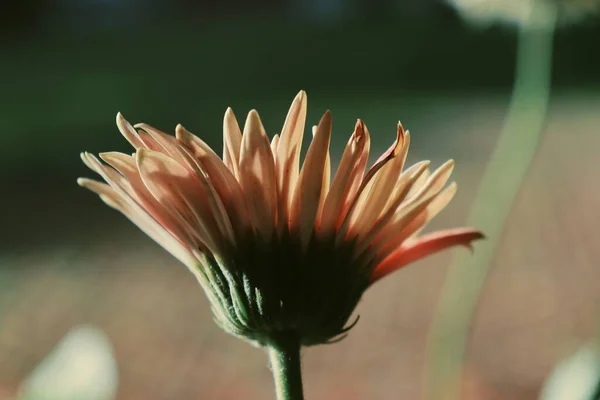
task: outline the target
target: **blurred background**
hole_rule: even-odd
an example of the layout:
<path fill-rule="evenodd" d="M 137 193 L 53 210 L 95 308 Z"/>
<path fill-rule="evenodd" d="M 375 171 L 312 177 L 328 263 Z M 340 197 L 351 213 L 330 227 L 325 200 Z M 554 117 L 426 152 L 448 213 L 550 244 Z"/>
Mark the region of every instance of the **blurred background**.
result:
<path fill-rule="evenodd" d="M 271 376 L 264 353 L 222 333 L 213 323 L 208 304 L 192 275 L 124 218 L 75 184 L 76 177 L 94 175 L 81 164 L 78 152 L 131 151 L 113 123 L 118 110 L 133 122 L 146 122 L 171 133 L 179 122 L 220 151 L 222 115 L 230 105 L 242 122 L 250 109 L 257 108 L 270 134 L 278 133 L 292 99 L 300 88 L 308 91 L 311 126 L 328 107 L 335 120 L 331 159 L 336 163 L 358 117 L 364 119 L 373 136 L 373 155 L 382 152 L 393 140 L 398 119 L 413 134 L 410 161 L 430 158 L 435 166 L 454 157 L 460 193 L 431 228 L 462 225 L 506 114 L 514 71 L 516 33 L 508 27 L 476 29 L 466 25 L 453 8 L 439 0 L 144 0 L 5 0 L 0 7 L 0 175 L 2 181 L 0 244 L 0 397 L 10 398 L 39 362 L 75 324 L 93 324 L 108 334 L 119 368 L 118 400 L 221 399 L 272 399 Z M 600 213 L 599 155 L 600 151 L 600 22 L 593 20 L 558 32 L 554 52 L 553 90 L 544 138 L 509 221 L 507 231 L 479 305 L 470 341 L 464 386 L 464 399 L 535 399 L 554 363 L 594 334 L 599 313 Z M 368 291 L 358 309 L 361 319 L 348 338 L 335 345 L 306 349 L 303 363 L 308 399 L 421 399 L 427 335 L 451 255 L 448 251 L 419 262 Z"/>

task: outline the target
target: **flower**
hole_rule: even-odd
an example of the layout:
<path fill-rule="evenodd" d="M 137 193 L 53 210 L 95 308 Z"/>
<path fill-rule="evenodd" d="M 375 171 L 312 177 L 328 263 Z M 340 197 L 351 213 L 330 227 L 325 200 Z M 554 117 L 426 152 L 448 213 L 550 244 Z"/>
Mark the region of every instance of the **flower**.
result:
<path fill-rule="evenodd" d="M 359 120 L 345 148 L 337 171 L 332 180 L 329 151 L 332 126 L 331 113 L 327 111 L 313 130 L 313 137 L 300 170 L 300 156 L 306 116 L 306 95 L 302 90 L 293 101 L 280 135 L 275 135 L 270 143 L 257 111 L 250 111 L 242 132 L 231 109 L 226 110 L 224 121 L 224 146 L 222 159 L 203 141 L 178 124 L 175 138 L 146 124 L 131 125 L 118 113 L 117 122 L 120 131 L 137 150 L 133 156 L 115 152 L 99 154 L 105 164 L 89 153 L 82 154 L 83 161 L 109 184 L 81 178 L 79 184 L 95 192 L 109 205 L 120 211 L 191 270 L 205 290 L 218 324 L 228 332 L 261 345 L 268 345 L 280 335 L 295 335 L 304 346 L 325 343 L 338 338 L 350 329 L 347 323 L 364 291 L 375 282 L 409 263 L 454 245 L 471 246 L 471 242 L 482 237 L 480 232 L 466 227 L 419 236 L 424 226 L 449 203 L 457 188 L 454 183 L 445 187 L 455 163 L 449 161 L 430 174 L 428 161 L 423 161 L 403 170 L 410 141 L 410 134 L 399 123 L 394 144 L 365 172 L 370 148 L 370 135 L 364 123 Z"/>
<path fill-rule="evenodd" d="M 552 21 L 557 12 L 560 20 L 564 23 L 574 22 L 580 20 L 587 15 L 597 13 L 600 8 L 600 0 L 447 0 L 459 10 L 464 18 L 473 23 L 486 25 L 492 22 L 498 22 L 515 23 L 520 25 L 532 23 L 543 24 Z M 534 7 L 539 7 L 535 19 L 533 21 Z"/>

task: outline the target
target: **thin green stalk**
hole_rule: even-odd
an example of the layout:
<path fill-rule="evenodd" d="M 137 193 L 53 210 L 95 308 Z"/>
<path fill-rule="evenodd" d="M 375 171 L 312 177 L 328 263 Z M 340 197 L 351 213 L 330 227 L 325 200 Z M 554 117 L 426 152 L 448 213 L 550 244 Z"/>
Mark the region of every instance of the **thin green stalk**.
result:
<path fill-rule="evenodd" d="M 461 398 L 462 371 L 472 319 L 482 288 L 485 283 L 512 206 L 530 166 L 541 138 L 547 111 L 551 82 L 552 49 L 556 15 L 549 16 L 547 8 L 534 6 L 531 23 L 520 26 L 514 88 L 506 121 L 481 183 L 468 219 L 468 224 L 482 230 L 488 239 L 478 244 L 473 255 L 463 252 L 457 253 L 449 270 L 449 275 L 444 285 L 429 340 L 426 386 L 428 398 L 432 400 L 452 400 Z"/>
<path fill-rule="evenodd" d="M 271 344 L 268 350 L 270 363 L 274 379 L 277 400 L 304 400 L 301 371 L 300 344 L 297 338 L 292 336 L 285 336 L 276 342 Z"/>

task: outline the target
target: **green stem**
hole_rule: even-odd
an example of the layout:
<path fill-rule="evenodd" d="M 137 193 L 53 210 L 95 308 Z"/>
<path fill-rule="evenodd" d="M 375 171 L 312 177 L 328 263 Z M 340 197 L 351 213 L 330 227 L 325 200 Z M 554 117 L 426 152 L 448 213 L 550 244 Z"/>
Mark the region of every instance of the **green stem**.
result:
<path fill-rule="evenodd" d="M 299 340 L 293 336 L 285 336 L 270 345 L 268 350 L 270 363 L 274 379 L 277 400 L 304 400 L 301 370 L 300 347 Z"/>
<path fill-rule="evenodd" d="M 480 293 L 486 281 L 511 208 L 530 166 L 542 135 L 547 109 L 551 84 L 551 68 L 553 40 L 556 15 L 548 15 L 546 7 L 534 7 L 531 24 L 523 24 L 519 33 L 515 82 L 509 110 L 505 124 L 484 175 L 472 207 L 467 223 L 483 231 L 488 240 L 478 243 L 474 254 L 457 253 L 449 270 L 449 276 L 445 282 L 429 340 L 429 351 L 426 375 L 428 398 L 436 400 L 460 399 L 462 373 L 472 318 L 478 302 Z"/>

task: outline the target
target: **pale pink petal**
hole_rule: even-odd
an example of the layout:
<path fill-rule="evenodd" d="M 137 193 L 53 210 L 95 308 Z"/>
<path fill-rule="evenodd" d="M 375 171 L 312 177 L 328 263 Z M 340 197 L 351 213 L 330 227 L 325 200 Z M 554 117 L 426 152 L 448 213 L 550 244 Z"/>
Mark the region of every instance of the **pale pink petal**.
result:
<path fill-rule="evenodd" d="M 127 185 L 127 189 L 129 196 L 152 214 L 155 219 L 162 221 L 170 225 L 176 221 L 166 221 L 165 216 L 168 212 L 163 206 L 156 202 L 152 195 L 148 191 L 141 178 L 134 157 L 117 152 L 100 153 L 100 158 L 121 174 L 125 179 L 121 185 Z"/>
<path fill-rule="evenodd" d="M 281 234 L 287 224 L 287 219 L 286 215 L 283 211 L 283 206 L 280 198 L 278 198 L 277 208 L 278 212 L 277 221 L 277 228 L 278 234 L 282 235 Z M 277 155 L 277 150 L 280 138 L 279 134 L 275 134 L 271 141 L 271 150 L 275 157 L 276 153 Z M 277 166 L 275 161 L 275 173 L 277 174 Z M 276 177 L 276 183 L 277 181 L 277 176 Z M 279 197 L 279 192 L 278 195 Z"/>
<path fill-rule="evenodd" d="M 137 168 L 135 163 L 135 159 L 130 155 L 118 152 L 107 152 L 99 154 L 100 158 L 114 168 L 126 178 L 131 183 L 130 177 L 138 175 Z"/>
<path fill-rule="evenodd" d="M 166 230 L 163 226 L 158 223 L 144 210 L 140 208 L 134 209 L 128 202 L 121 198 L 117 192 L 110 186 L 99 182 L 83 178 L 79 178 L 78 183 L 79 185 L 97 193 L 104 202 L 111 207 L 121 212 L 137 226 L 147 235 L 189 268 L 193 269 L 197 268 L 197 261 L 189 249 L 180 242 Z"/>
<path fill-rule="evenodd" d="M 371 275 L 371 284 L 397 270 L 413 262 L 432 254 L 453 246 L 465 246 L 472 249 L 472 242 L 476 240 L 484 238 L 482 233 L 471 228 L 458 228 L 450 230 L 441 231 L 426 235 L 406 243 L 392 253 L 384 260 L 375 267 Z"/>
<path fill-rule="evenodd" d="M 370 139 L 360 119 L 356 124 L 354 131 L 349 140 L 346 146 L 336 173 L 325 201 L 321 218 L 318 225 L 318 231 L 319 237 L 323 238 L 331 235 L 341 222 L 344 217 L 347 210 L 348 199 L 353 197 L 360 183 L 368 157 Z"/>
<path fill-rule="evenodd" d="M 228 242 L 235 244 L 236 238 L 242 237 L 246 220 L 245 215 L 245 209 L 242 210 L 243 206 L 240 201 L 225 197 L 221 197 L 223 192 L 226 197 L 228 192 L 222 189 L 220 190 L 216 188 L 210 176 L 206 170 L 193 156 L 186 148 L 180 147 L 178 149 L 185 166 L 192 172 L 201 184 L 205 192 L 213 214 L 221 232 Z M 233 228 L 234 223 L 238 230 L 236 235 Z"/>
<path fill-rule="evenodd" d="M 401 217 L 385 228 L 377 238 L 372 241 L 372 246 L 370 250 L 376 255 L 375 260 L 380 261 L 384 259 L 392 252 L 410 238 L 418 234 L 450 201 L 453 197 L 456 191 L 456 185 L 452 184 L 436 196 L 425 198 L 420 202 L 415 202 L 408 206 Z"/>
<path fill-rule="evenodd" d="M 224 233 L 220 228 L 218 222 L 220 217 L 207 199 L 208 195 L 195 175 L 175 161 L 161 153 L 139 148 L 136 159 L 137 165 L 143 182 L 150 192 L 159 203 L 167 205 L 184 220 L 191 224 L 194 232 L 200 232 L 202 237 L 211 251 L 217 252 L 223 244 Z"/>
<path fill-rule="evenodd" d="M 385 207 L 394 192 L 394 188 L 403 168 L 407 153 L 410 141 L 409 136 L 406 135 L 401 124 L 399 122 L 397 132 L 397 137 L 393 145 L 392 158 L 377 173 L 373 179 L 373 184 L 368 192 L 365 190 L 362 194 L 362 207 L 356 207 L 353 211 L 349 223 L 349 231 L 351 235 L 361 232 L 366 232 L 374 223 L 377 218 L 386 212 Z"/>
<path fill-rule="evenodd" d="M 114 167 L 110 168 L 104 165 L 94 156 L 88 153 L 83 153 L 81 156 L 88 167 L 96 172 L 112 187 L 117 191 L 122 198 L 146 208 L 150 208 L 145 201 L 145 197 L 149 195 L 144 185 L 137 185 L 141 182 L 137 173 L 137 168 L 130 169 L 128 164 L 127 155 L 115 152 L 113 153 L 103 153 L 102 156 L 110 160 L 113 156 L 118 161 Z"/>
<path fill-rule="evenodd" d="M 410 146 L 410 133 L 404 129 L 399 121 L 397 128 L 397 137 L 395 143 L 395 154 L 392 160 L 388 163 L 379 171 L 374 179 L 374 184 L 371 190 L 372 197 L 375 201 L 369 203 L 364 212 L 369 213 L 372 209 L 385 211 L 386 207 L 397 195 L 398 188 L 402 171 L 404 167 Z"/>
<path fill-rule="evenodd" d="M 87 153 L 82 153 L 82 159 L 86 165 L 102 176 L 107 183 L 113 188 L 118 195 L 121 203 L 126 204 L 126 208 L 136 215 L 146 215 L 165 231 L 177 239 L 185 248 L 204 247 L 203 241 L 195 240 L 191 229 L 187 226 L 185 221 L 175 218 L 169 214 L 168 209 L 163 209 L 161 205 L 156 202 L 143 186 L 141 191 L 136 181 L 134 186 L 125 178 L 112 169 L 105 166 L 91 154 Z M 110 200 L 111 206 L 117 205 L 114 198 L 106 199 L 106 192 L 101 195 L 104 201 Z M 139 176 L 131 176 L 135 179 L 139 180 Z M 118 208 L 125 213 L 122 209 L 123 207 Z"/>
<path fill-rule="evenodd" d="M 118 128 L 121 133 L 132 146 L 136 149 L 141 147 L 145 147 L 141 139 L 136 131 L 133 127 L 123 116 L 119 111 L 116 117 L 116 123 Z"/>
<path fill-rule="evenodd" d="M 331 159 L 330 154 L 328 149 L 325 163 L 322 186 L 321 197 L 319 201 L 319 207 L 317 212 L 317 216 L 315 222 L 316 226 L 320 226 L 320 222 L 322 219 L 324 208 L 325 200 L 329 190 L 331 178 Z"/>
<path fill-rule="evenodd" d="M 178 125 L 176 129 L 177 140 L 185 147 L 185 151 L 188 156 L 194 159 L 195 168 L 203 170 L 208 176 L 220 198 L 228 212 L 229 217 L 239 236 L 245 235 L 250 225 L 250 220 L 241 186 L 237 179 L 216 154 L 206 143 L 199 138 L 188 131 L 183 126 Z"/>
<path fill-rule="evenodd" d="M 454 160 L 449 160 L 443 164 L 435 171 L 431 175 L 422 187 L 414 193 L 414 194 L 409 200 L 432 196 L 430 195 L 435 195 L 441 191 L 446 185 L 453 171 L 455 165 Z"/>
<path fill-rule="evenodd" d="M 117 115 L 117 126 L 122 134 L 132 145 L 135 149 L 142 148 L 150 149 L 156 151 L 164 152 L 172 156 L 168 151 L 174 138 L 166 134 L 147 124 L 141 123 L 135 124 L 133 127 L 119 112 Z M 137 131 L 136 128 L 142 128 L 142 131 Z"/>
<path fill-rule="evenodd" d="M 324 206 L 325 200 L 329 190 L 331 178 L 331 159 L 329 149 L 327 151 L 324 168 L 323 174 L 321 194 L 319 201 L 319 205 L 316 216 L 315 223 L 315 227 L 319 227 L 322 216 L 324 210 Z M 313 126 L 312 131 L 313 139 L 317 132 L 317 126 Z"/>
<path fill-rule="evenodd" d="M 369 196 L 368 195 L 374 183 L 373 179 L 378 172 L 397 155 L 400 149 L 396 140 L 393 145 L 384 152 L 374 164 L 366 173 L 353 199 L 351 199 L 348 211 L 340 227 L 340 233 L 338 237 L 338 241 L 346 239 L 348 233 L 350 229 L 351 223 L 356 219 L 352 216 L 359 216 Z"/>
<path fill-rule="evenodd" d="M 113 208 L 117 208 L 122 201 L 120 197 L 116 191 L 109 185 L 101 182 L 86 178 L 78 178 L 77 182 L 79 186 L 83 187 L 97 194 L 103 198 L 105 198 L 111 202 L 110 204 L 106 203 Z"/>
<path fill-rule="evenodd" d="M 240 158 L 240 177 L 250 219 L 257 232 L 265 238 L 270 239 L 277 222 L 277 189 L 275 179 L 275 166 L 270 144 L 258 113 L 253 109 L 248 115 L 244 128 Z"/>
<path fill-rule="evenodd" d="M 279 142 L 275 156 L 277 173 L 276 171 L 279 200 L 279 214 L 286 224 L 289 220 L 289 210 L 297 183 L 299 175 L 300 155 L 305 125 L 307 109 L 307 100 L 305 91 L 300 91 L 294 99 L 286 117 L 280 136 Z"/>
<path fill-rule="evenodd" d="M 401 178 L 404 176 L 404 179 L 398 179 L 395 185 L 389 200 L 385 207 L 386 209 L 394 208 L 397 212 L 404 204 L 409 202 L 411 198 L 410 194 L 423 178 L 425 176 L 428 178 L 431 174 L 429 170 L 430 162 L 428 159 L 417 163 L 411 166 L 401 173 Z M 408 180 L 407 177 L 416 176 L 416 180 Z M 396 202 L 397 199 L 402 199 L 399 205 Z M 423 187 L 422 183 L 419 187 Z"/>
<path fill-rule="evenodd" d="M 219 194 L 227 195 L 230 193 L 225 190 L 218 191 L 215 187 L 205 167 L 194 157 L 192 153 L 175 138 L 148 125 L 144 124 L 137 124 L 133 126 L 144 130 L 137 133 L 149 144 L 148 148 L 155 148 L 159 152 L 168 156 L 182 166 L 186 168 L 196 176 L 201 184 L 206 194 L 206 198 L 210 204 L 214 216 L 220 230 L 226 239 L 233 243 L 235 242 L 235 237 L 230 216 L 232 216 L 235 222 L 240 223 L 243 218 L 240 217 L 238 208 L 241 207 L 240 203 L 226 198 L 224 202 Z"/>
<path fill-rule="evenodd" d="M 394 192 L 396 197 L 386 207 L 382 215 L 369 227 L 362 231 L 359 231 L 357 237 L 356 253 L 359 254 L 370 246 L 374 252 L 375 245 L 374 240 L 386 227 L 393 218 L 401 204 L 405 199 L 406 194 L 415 181 L 420 177 L 427 168 L 429 162 L 424 161 L 417 164 L 403 172 L 398 180 L 405 189 Z"/>
<path fill-rule="evenodd" d="M 415 226 L 412 231 L 413 226 L 407 226 L 406 230 L 413 232 L 409 235 L 413 237 L 419 234 L 428 224 L 430 222 L 449 204 L 455 195 L 457 191 L 457 184 L 453 182 L 436 196 L 423 213 L 424 215 L 424 221 L 419 227 Z"/>
<path fill-rule="evenodd" d="M 274 155 L 275 155 L 277 150 L 280 138 L 281 137 L 277 134 L 275 134 L 272 139 L 271 142 L 271 149 Z"/>
<path fill-rule="evenodd" d="M 174 137 L 158 130 L 144 123 L 134 124 L 134 128 L 139 128 L 138 133 L 139 135 L 147 145 L 143 148 L 162 153 L 174 160 L 182 166 L 187 168 L 189 171 L 197 173 L 197 175 L 205 174 L 205 171 L 199 172 L 204 167 L 202 167 L 189 149 Z"/>
<path fill-rule="evenodd" d="M 431 175 L 431 170 L 427 169 L 412 186 L 406 196 L 407 198 L 411 198 L 415 194 L 420 191 L 426 182 L 427 182 Z"/>
<path fill-rule="evenodd" d="M 176 138 L 149 125 L 144 123 L 138 123 L 133 126 L 138 129 L 138 135 L 146 145 L 145 148 L 163 153 L 172 158 L 183 166 L 189 166 L 189 162 L 182 153 L 182 146 L 176 139 Z"/>
<path fill-rule="evenodd" d="M 341 229 L 343 224 L 347 219 L 348 215 L 356 201 L 362 190 L 369 189 L 369 184 L 363 185 L 365 181 L 366 169 L 370 153 L 370 135 L 367 128 L 362 121 L 359 121 L 360 129 L 363 130 L 365 139 L 364 142 L 364 146 L 356 164 L 351 171 L 352 178 L 349 183 L 348 191 L 344 193 L 339 218 L 337 221 L 336 228 L 339 232 Z"/>
<path fill-rule="evenodd" d="M 165 151 L 161 144 L 156 142 L 153 136 L 144 130 L 140 130 L 136 128 L 144 127 L 157 132 L 164 136 L 169 136 L 166 134 L 159 131 L 147 124 L 141 123 L 136 124 L 132 127 L 130 123 L 118 116 L 117 122 L 121 132 L 133 146 L 135 149 L 142 148 L 150 149 L 156 151 L 164 152 Z"/>
<path fill-rule="evenodd" d="M 363 180 L 363 184 L 371 180 L 378 171 L 391 160 L 398 155 L 401 149 L 398 145 L 398 137 L 395 142 L 379 157 L 373 165 L 367 172 Z"/>
<path fill-rule="evenodd" d="M 382 259 L 386 257 L 388 253 L 392 251 L 399 246 L 413 233 L 427 222 L 426 214 L 422 215 L 430 205 L 441 193 L 453 169 L 453 162 L 449 161 L 436 170 L 430 177 L 426 183 L 418 192 L 401 205 L 395 213 L 392 220 L 388 223 L 372 241 L 370 250 L 376 255 L 377 259 Z M 452 198 L 454 188 L 450 187 L 442 196 L 442 202 L 449 194 Z"/>
<path fill-rule="evenodd" d="M 322 118 L 318 125 L 315 136 L 310 145 L 299 177 L 290 211 L 290 230 L 298 234 L 303 244 L 307 244 L 311 234 L 315 226 L 315 222 L 320 203 L 324 200 L 324 196 L 322 196 L 324 175 L 326 168 L 327 158 L 330 142 L 332 125 L 331 118 L 331 114 L 328 110 Z"/>
<path fill-rule="evenodd" d="M 233 178 L 233 176 L 231 172 L 223 162 L 219 156 L 214 152 L 210 146 L 197 136 L 191 133 L 180 124 L 176 125 L 176 138 L 181 144 L 189 149 L 200 162 L 209 164 L 214 167 L 212 169 L 218 170 L 219 175 L 227 175 Z"/>
<path fill-rule="evenodd" d="M 224 163 L 229 169 L 235 177 L 239 180 L 239 166 L 240 152 L 242 140 L 242 134 L 236 118 L 231 108 L 228 108 L 225 114 L 223 124 L 223 159 Z"/>

